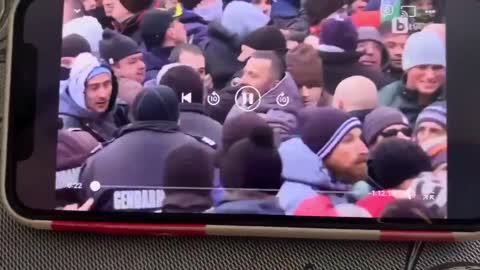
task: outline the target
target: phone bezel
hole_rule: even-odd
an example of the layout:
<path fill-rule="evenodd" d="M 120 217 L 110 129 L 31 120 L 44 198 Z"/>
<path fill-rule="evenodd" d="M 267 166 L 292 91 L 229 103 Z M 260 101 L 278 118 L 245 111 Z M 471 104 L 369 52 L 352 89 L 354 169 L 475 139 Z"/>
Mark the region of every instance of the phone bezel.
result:
<path fill-rule="evenodd" d="M 15 178 L 16 164 L 12 155 L 19 145 L 14 143 L 15 124 L 14 126 L 15 108 L 22 105 L 25 100 L 15 100 L 15 96 L 8 94 L 5 97 L 5 121 L 8 127 L 4 132 L 4 143 L 2 149 L 5 169 L 2 187 L 5 200 L 14 212 L 27 219 L 34 220 L 61 220 L 148 223 L 177 224 L 202 224 L 256 226 L 320 228 L 388 230 L 403 230 L 458 231 L 469 232 L 478 231 L 478 226 L 480 219 L 469 219 L 459 218 L 444 220 L 435 220 L 433 224 L 421 224 L 414 220 L 402 219 L 393 219 L 386 222 L 380 222 L 375 219 L 273 216 L 246 215 L 194 214 L 156 214 L 134 213 L 71 212 L 48 210 L 35 210 L 25 205 L 18 197 Z M 477 111 L 480 116 L 480 109 L 472 105 L 466 110 L 465 101 L 474 98 L 479 101 L 480 94 L 459 91 L 464 96 L 448 95 L 449 123 L 449 161 L 450 167 L 456 166 L 453 171 L 459 171 L 461 177 L 469 174 L 460 173 L 466 167 L 451 156 L 462 157 L 470 156 L 471 151 L 478 153 L 475 144 L 480 136 L 480 124 L 472 126 L 467 119 Z M 449 16 L 447 43 L 447 54 L 449 66 L 447 85 L 460 89 L 468 88 L 471 84 L 463 78 L 468 67 L 475 68 L 474 61 L 467 62 L 480 57 L 480 51 L 468 59 L 463 58 L 461 53 L 455 53 L 454 48 L 462 52 L 471 52 L 474 45 L 468 45 L 464 38 L 480 42 L 480 38 L 476 39 L 471 35 L 475 32 L 467 28 L 463 28 L 463 33 L 455 24 L 462 25 L 462 19 L 468 14 L 474 16 L 474 4 L 480 5 L 474 0 L 464 2 L 464 9 L 460 8 L 451 10 L 451 14 L 459 14 Z M 7 68 L 6 88 L 9 93 L 14 89 L 22 89 L 22 82 L 11 79 L 15 71 L 13 55 L 22 55 L 22 46 L 17 45 L 17 36 L 25 34 L 17 21 L 20 16 L 34 1 L 19 1 L 12 13 L 10 32 Z M 52 70 L 52 65 L 56 61 L 44 61 L 39 63 L 38 71 Z M 449 185 L 449 202 L 450 192 L 460 185 Z M 461 62 L 467 69 L 453 68 Z M 471 194 L 461 197 L 475 198 L 475 194 Z M 458 200 L 459 204 L 468 205 L 464 200 Z M 59 56 L 59 52 L 51 51 L 50 54 Z M 466 217 L 465 213 L 459 213 L 459 217 Z M 59 5 L 61 1 L 50 1 Z M 472 68 L 469 75 L 474 74 Z M 450 125 L 451 119 L 460 121 L 454 121 Z M 53 78 L 58 78 L 57 73 Z"/>

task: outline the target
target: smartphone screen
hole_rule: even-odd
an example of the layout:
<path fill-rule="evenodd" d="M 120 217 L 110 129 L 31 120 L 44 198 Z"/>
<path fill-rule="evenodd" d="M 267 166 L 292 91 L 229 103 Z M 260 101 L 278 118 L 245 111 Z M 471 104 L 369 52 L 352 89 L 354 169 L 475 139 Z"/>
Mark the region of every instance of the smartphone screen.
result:
<path fill-rule="evenodd" d="M 194 3 L 183 1 L 65 0 L 63 6 L 62 36 L 58 78 L 58 114 L 50 120 L 57 123 L 54 184 L 48 196 L 54 203 L 48 210 L 96 213 L 186 214 L 248 214 L 282 216 L 368 218 L 373 220 L 395 218 L 430 223 L 449 218 L 447 144 L 447 61 L 445 1 L 428 0 L 336 1 L 320 4 L 309 1 L 198 1 Z"/>

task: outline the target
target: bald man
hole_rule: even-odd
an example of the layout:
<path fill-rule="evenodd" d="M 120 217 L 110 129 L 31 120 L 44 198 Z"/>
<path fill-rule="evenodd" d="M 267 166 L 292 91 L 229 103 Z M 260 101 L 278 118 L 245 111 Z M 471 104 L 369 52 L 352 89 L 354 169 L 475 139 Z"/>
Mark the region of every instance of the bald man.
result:
<path fill-rule="evenodd" d="M 378 101 L 378 90 L 375 84 L 368 78 L 361 76 L 353 76 L 342 80 L 337 87 L 334 95 L 332 105 L 336 108 L 346 112 L 356 117 L 362 122 L 367 114 L 377 107 Z"/>

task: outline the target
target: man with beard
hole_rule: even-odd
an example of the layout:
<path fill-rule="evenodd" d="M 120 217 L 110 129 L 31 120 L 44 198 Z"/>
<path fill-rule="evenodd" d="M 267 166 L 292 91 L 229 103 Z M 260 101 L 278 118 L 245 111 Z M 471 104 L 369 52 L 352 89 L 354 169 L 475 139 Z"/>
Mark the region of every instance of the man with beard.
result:
<path fill-rule="evenodd" d="M 440 38 L 435 34 L 430 32 L 418 32 L 410 36 L 406 44 L 402 60 L 402 67 L 406 74 L 402 80 L 396 81 L 380 90 L 379 97 L 379 103 L 382 105 L 396 108 L 406 115 L 410 123 L 415 123 L 418 115 L 424 108 L 436 101 L 441 101 L 445 99 L 446 66 L 446 52 L 444 44 Z"/>
<path fill-rule="evenodd" d="M 280 145 L 279 150 L 283 166 L 282 176 L 284 177 L 285 182 L 277 195 L 281 205 L 288 215 L 292 215 L 300 203 L 304 200 L 317 195 L 318 191 L 335 193 L 328 196 L 333 205 L 347 202 L 347 198 L 344 193 L 351 191 L 352 186 L 355 182 L 367 179 L 367 164 L 368 150 L 362 139 L 361 122 L 356 118 L 350 116 L 346 113 L 334 108 L 306 108 L 299 113 L 299 137 L 288 140 Z"/>

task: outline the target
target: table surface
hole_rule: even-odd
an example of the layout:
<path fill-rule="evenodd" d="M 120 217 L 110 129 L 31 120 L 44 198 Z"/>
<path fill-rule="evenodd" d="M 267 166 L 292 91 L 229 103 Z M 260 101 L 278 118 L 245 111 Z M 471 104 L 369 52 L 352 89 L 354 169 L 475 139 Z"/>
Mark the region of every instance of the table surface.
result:
<path fill-rule="evenodd" d="M 342 241 L 296 240 L 274 239 L 212 237 L 208 238 L 119 236 L 79 233 L 58 233 L 31 229 L 18 224 L 6 214 L 5 210 L 0 205 L 0 269 L 113 269 L 118 270 L 131 269 L 300 269 L 404 269 L 409 243 L 397 243 Z M 447 262 L 480 262 L 480 241 L 454 244 L 427 244 L 419 259 L 417 269 L 426 269 Z M 3 107 L 4 46 L 5 36 L 0 26 L 0 103 Z M 2 8 L 4 2 L 0 0 Z M 5 7 L 9 7 L 7 0 Z M 0 17 L 0 24 L 4 21 Z"/>

